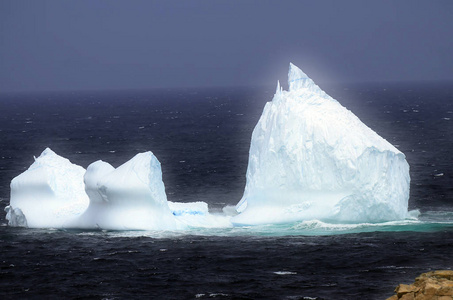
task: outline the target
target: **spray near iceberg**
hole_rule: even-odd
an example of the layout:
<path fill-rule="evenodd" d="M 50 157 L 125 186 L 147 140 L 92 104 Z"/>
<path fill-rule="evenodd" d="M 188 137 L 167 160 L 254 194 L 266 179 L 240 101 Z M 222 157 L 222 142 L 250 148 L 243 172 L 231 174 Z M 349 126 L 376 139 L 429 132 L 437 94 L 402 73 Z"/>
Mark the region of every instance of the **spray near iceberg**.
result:
<path fill-rule="evenodd" d="M 289 91 L 284 91 L 278 83 L 273 100 L 267 103 L 252 135 L 244 195 L 236 207 L 239 214 L 231 219 L 234 225 L 251 225 L 293 222 L 297 221 L 318 220 L 335 223 L 344 223 L 381 222 L 405 219 L 408 215 L 409 186 L 410 182 L 409 167 L 404 154 L 364 124 L 352 113 L 318 87 L 307 75 L 291 63 L 288 76 Z"/>

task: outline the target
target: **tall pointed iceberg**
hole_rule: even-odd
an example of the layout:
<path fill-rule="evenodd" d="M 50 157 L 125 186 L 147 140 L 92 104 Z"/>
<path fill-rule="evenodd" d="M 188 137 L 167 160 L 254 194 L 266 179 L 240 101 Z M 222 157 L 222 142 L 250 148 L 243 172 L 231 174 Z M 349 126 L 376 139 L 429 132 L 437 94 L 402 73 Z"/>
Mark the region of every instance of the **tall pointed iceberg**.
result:
<path fill-rule="evenodd" d="M 290 222 L 316 219 L 329 222 L 354 223 L 365 222 L 377 222 L 403 219 L 407 217 L 410 178 L 409 167 L 404 154 L 364 124 L 352 113 L 318 87 L 307 75 L 291 63 L 288 76 L 289 91 L 282 90 L 279 85 L 272 101 L 267 103 L 261 117 L 254 130 L 252 136 L 244 195 L 237 207 L 239 214 L 231 220 L 238 225 L 247 225 Z"/>

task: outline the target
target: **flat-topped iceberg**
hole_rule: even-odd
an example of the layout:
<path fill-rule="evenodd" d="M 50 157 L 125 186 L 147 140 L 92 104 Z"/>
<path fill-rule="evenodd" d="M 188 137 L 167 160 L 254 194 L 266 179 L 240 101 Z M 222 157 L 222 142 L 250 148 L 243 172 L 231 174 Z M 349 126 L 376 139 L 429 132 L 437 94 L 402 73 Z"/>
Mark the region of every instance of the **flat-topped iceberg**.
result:
<path fill-rule="evenodd" d="M 251 225 L 313 220 L 342 223 L 379 222 L 405 219 L 408 214 L 409 182 L 409 167 L 404 154 L 364 124 L 351 112 L 323 91 L 304 73 L 291 63 L 288 77 L 289 91 L 285 91 L 278 85 L 273 100 L 267 103 L 252 135 L 244 196 L 237 205 L 237 211 L 241 213 L 233 218 L 232 222 L 237 225 Z"/>

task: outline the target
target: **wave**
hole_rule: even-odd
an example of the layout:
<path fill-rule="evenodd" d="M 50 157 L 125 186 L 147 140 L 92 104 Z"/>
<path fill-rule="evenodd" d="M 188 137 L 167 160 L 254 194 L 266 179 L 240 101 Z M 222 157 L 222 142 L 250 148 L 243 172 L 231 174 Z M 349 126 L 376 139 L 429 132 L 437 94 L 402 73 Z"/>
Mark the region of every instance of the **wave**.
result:
<path fill-rule="evenodd" d="M 92 235 L 105 234 L 114 237 L 134 237 L 145 236 L 155 238 L 175 238 L 187 236 L 204 236 L 237 237 L 241 236 L 260 237 L 309 236 L 339 235 L 378 232 L 430 232 L 446 230 L 453 230 L 453 211 L 428 211 L 420 214 L 419 218 L 412 218 L 400 221 L 395 221 L 379 223 L 370 223 L 348 224 L 329 223 L 317 220 L 305 221 L 290 223 L 234 227 L 200 228 L 193 228 L 181 231 L 87 231 L 77 232 L 81 235 Z"/>

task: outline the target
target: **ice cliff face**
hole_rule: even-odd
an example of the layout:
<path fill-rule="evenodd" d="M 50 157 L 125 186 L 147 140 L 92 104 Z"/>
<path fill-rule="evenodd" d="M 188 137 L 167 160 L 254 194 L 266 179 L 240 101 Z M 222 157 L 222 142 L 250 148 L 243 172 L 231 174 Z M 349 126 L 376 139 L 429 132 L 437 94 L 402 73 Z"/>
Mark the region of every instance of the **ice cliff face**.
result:
<path fill-rule="evenodd" d="M 244 225 L 276 223 L 315 219 L 332 222 L 375 222 L 404 219 L 407 215 L 410 179 L 409 174 L 409 166 L 405 159 L 405 155 L 364 124 L 352 113 L 324 92 L 304 73 L 291 63 L 288 77 L 289 91 L 282 90 L 279 84 L 272 101 L 266 104 L 261 117 L 252 134 L 246 185 L 243 197 L 236 207 L 240 215 L 233 218 L 233 223 Z"/>

